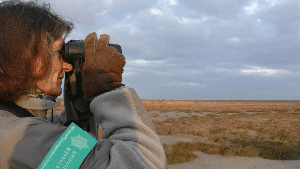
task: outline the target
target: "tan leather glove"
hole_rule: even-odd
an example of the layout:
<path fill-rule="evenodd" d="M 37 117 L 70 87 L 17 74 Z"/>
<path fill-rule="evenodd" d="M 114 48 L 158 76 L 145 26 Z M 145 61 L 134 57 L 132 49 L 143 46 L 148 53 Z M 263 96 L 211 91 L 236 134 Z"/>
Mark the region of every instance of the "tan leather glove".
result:
<path fill-rule="evenodd" d="M 84 88 L 84 98 L 87 103 L 89 103 L 96 97 L 106 92 L 114 89 L 123 85 L 125 85 L 121 83 L 122 81 L 122 74 L 124 70 L 125 63 L 125 57 L 120 53 L 113 47 L 107 46 L 109 42 L 110 36 L 105 34 L 100 35 L 99 42 L 97 38 L 97 34 L 94 32 L 88 35 L 85 40 L 84 45 L 85 57 L 85 61 L 82 65 L 82 81 Z"/>

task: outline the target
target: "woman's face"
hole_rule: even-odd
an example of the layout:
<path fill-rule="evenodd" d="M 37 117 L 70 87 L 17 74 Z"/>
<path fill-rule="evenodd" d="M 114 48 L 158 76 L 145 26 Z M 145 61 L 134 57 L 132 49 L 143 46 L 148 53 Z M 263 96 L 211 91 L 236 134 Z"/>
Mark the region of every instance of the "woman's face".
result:
<path fill-rule="evenodd" d="M 61 86 L 63 77 L 65 72 L 70 72 L 73 68 L 71 64 L 67 63 L 62 60 L 62 55 L 58 52 L 61 50 L 63 43 L 63 39 L 61 38 L 53 43 L 53 51 L 54 55 L 52 58 L 52 68 L 50 74 L 46 74 L 48 75 L 42 80 L 37 82 L 37 88 L 41 90 L 44 94 L 49 95 L 54 95 L 58 96 L 62 94 L 62 90 Z M 37 69 L 38 71 L 41 67 L 41 63 L 39 59 Z"/>

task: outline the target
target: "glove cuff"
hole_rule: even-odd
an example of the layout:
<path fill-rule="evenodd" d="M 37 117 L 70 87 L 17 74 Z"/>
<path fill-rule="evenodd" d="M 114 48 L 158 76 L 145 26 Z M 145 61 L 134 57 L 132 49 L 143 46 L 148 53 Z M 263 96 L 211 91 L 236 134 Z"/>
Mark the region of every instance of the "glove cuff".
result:
<path fill-rule="evenodd" d="M 122 86 L 126 86 L 122 83 L 121 83 L 117 85 L 113 88 L 109 90 L 102 92 L 104 91 L 97 92 L 93 94 L 88 98 L 86 102 L 88 106 L 89 104 L 90 106 L 90 104 L 95 97 L 96 99 L 96 97 L 105 93 L 108 92 L 115 90 L 120 87 Z"/>

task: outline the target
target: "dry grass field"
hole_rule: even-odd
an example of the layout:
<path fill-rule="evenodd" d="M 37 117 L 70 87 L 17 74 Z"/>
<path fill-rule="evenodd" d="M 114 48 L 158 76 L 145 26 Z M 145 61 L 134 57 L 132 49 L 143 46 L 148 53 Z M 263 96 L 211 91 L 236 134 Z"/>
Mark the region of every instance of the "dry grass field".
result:
<path fill-rule="evenodd" d="M 158 135 L 173 136 L 197 136 L 202 138 L 201 141 L 193 142 L 180 142 L 170 145 L 163 143 L 167 157 L 169 165 L 190 162 L 197 158 L 195 151 L 201 151 L 207 154 L 219 154 L 225 156 L 234 156 L 255 157 L 259 156 L 266 159 L 277 160 L 300 160 L 300 101 L 215 101 L 204 101 L 194 100 L 190 101 L 170 100 L 141 100 L 148 112 L 157 110 L 162 113 L 171 111 L 188 113 L 193 112 L 201 113 L 204 112 L 209 112 L 221 114 L 224 113 L 239 113 L 234 115 L 213 115 L 209 114 L 204 117 L 196 116 L 175 118 L 170 118 L 164 121 L 160 121 L 152 120 L 157 131 Z M 62 103 L 62 104 L 53 111 L 60 111 L 64 108 L 62 99 L 56 99 Z M 99 129 L 99 140 L 104 130 Z M 262 112 L 249 115 L 244 112 Z M 150 115 L 156 116 L 154 113 Z"/>

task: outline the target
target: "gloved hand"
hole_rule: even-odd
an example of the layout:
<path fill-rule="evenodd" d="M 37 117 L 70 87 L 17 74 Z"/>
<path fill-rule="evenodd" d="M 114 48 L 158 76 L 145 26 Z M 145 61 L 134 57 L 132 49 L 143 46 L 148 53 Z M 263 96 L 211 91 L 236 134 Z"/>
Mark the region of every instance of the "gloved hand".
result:
<path fill-rule="evenodd" d="M 109 42 L 109 35 L 104 34 L 100 35 L 99 42 L 97 38 L 97 34 L 94 32 L 89 34 L 86 38 L 84 43 L 85 59 L 84 63 L 82 65 L 82 81 L 84 88 L 84 98 L 86 102 L 90 102 L 96 97 L 104 93 L 123 85 L 125 85 L 121 83 L 122 81 L 122 74 L 124 70 L 125 63 L 125 57 L 120 53 L 113 47 L 107 46 Z"/>

